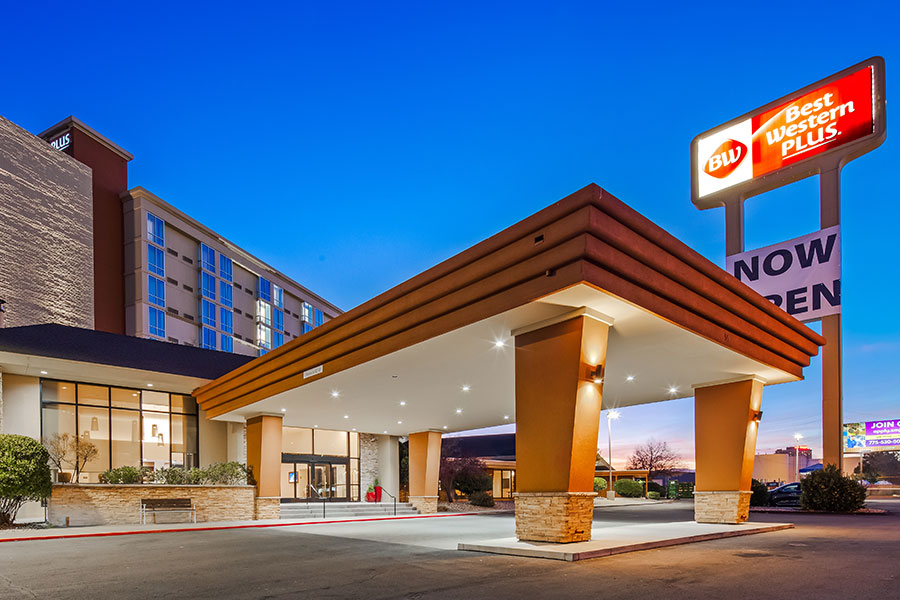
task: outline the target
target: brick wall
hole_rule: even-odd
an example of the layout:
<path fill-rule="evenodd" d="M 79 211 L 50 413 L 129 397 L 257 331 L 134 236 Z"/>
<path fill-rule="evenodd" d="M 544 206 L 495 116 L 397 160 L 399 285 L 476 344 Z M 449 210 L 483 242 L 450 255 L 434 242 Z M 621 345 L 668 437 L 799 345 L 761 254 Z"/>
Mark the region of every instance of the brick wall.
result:
<path fill-rule="evenodd" d="M 93 235 L 91 169 L 0 116 L 0 298 L 7 300 L 6 327 L 48 323 L 93 328 L 94 320 Z"/>
<path fill-rule="evenodd" d="M 54 484 L 48 507 L 48 520 L 54 526 L 65 526 L 67 516 L 71 526 L 114 524 L 140 524 L 140 500 L 147 498 L 191 498 L 196 508 L 196 518 L 197 522 L 240 520 L 253 520 L 256 514 L 255 488 L 251 486 L 222 486 L 218 485 L 200 486 L 156 485 Z M 187 522 L 191 516 L 186 513 L 157 516 L 157 522 Z M 274 511 L 270 508 L 266 513 L 266 517 Z"/>

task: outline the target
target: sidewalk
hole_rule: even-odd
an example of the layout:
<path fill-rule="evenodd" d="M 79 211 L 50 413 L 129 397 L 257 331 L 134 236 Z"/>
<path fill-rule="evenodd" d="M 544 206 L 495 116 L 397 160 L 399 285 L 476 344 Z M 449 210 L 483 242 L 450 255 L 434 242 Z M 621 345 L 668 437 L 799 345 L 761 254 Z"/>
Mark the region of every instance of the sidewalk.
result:
<path fill-rule="evenodd" d="M 676 501 L 668 499 L 657 500 L 653 500 L 642 498 L 627 498 L 618 496 L 613 500 L 609 500 L 604 497 L 598 497 L 594 499 L 594 508 L 615 508 L 627 506 L 644 506 L 668 504 Z"/>
<path fill-rule="evenodd" d="M 285 527 L 308 525 L 319 525 L 333 523 L 345 523 L 443 518 L 448 517 L 473 516 L 480 513 L 436 513 L 438 514 L 373 517 L 317 518 L 298 520 L 279 519 L 189 523 L 102 525 L 97 526 L 65 527 L 51 527 L 40 529 L 17 528 L 0 530 L 0 543 L 8 542 L 114 536 L 185 532 L 190 531 L 210 531 L 230 529 Z"/>

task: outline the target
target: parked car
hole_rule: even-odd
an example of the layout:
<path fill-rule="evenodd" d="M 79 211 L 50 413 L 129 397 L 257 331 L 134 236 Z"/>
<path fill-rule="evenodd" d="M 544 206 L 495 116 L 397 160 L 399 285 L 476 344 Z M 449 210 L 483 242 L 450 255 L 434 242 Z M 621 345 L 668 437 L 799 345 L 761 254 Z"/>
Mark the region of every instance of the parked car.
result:
<path fill-rule="evenodd" d="M 799 482 L 794 482 L 777 487 L 769 492 L 769 502 L 770 506 L 800 506 L 801 487 Z"/>

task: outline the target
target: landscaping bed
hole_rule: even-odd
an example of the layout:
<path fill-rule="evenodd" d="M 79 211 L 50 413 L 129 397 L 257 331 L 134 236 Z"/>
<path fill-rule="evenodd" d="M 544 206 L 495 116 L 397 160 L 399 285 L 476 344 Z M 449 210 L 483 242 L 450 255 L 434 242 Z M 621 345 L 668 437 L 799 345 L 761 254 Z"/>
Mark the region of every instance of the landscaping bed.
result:
<path fill-rule="evenodd" d="M 485 507 L 479 506 L 466 502 L 439 502 L 438 507 L 438 512 L 485 512 L 514 511 L 514 501 L 510 500 L 496 500 L 493 507 Z"/>

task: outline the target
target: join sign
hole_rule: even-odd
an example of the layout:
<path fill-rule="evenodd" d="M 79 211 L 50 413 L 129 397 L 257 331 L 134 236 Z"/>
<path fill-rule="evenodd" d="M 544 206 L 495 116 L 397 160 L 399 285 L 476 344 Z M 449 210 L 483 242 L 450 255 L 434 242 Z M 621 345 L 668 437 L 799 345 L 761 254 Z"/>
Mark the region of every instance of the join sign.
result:
<path fill-rule="evenodd" d="M 726 270 L 737 278 L 800 321 L 810 321 L 841 312 L 840 226 L 835 226 L 789 241 L 726 257 Z"/>
<path fill-rule="evenodd" d="M 813 174 L 818 170 L 812 163 L 826 154 L 843 158 L 853 158 L 880 145 L 884 138 L 884 126 L 883 59 L 876 57 L 814 84 L 698 136 L 692 141 L 692 198 L 697 207 L 703 209 L 721 205 L 730 198 L 746 197 Z"/>

